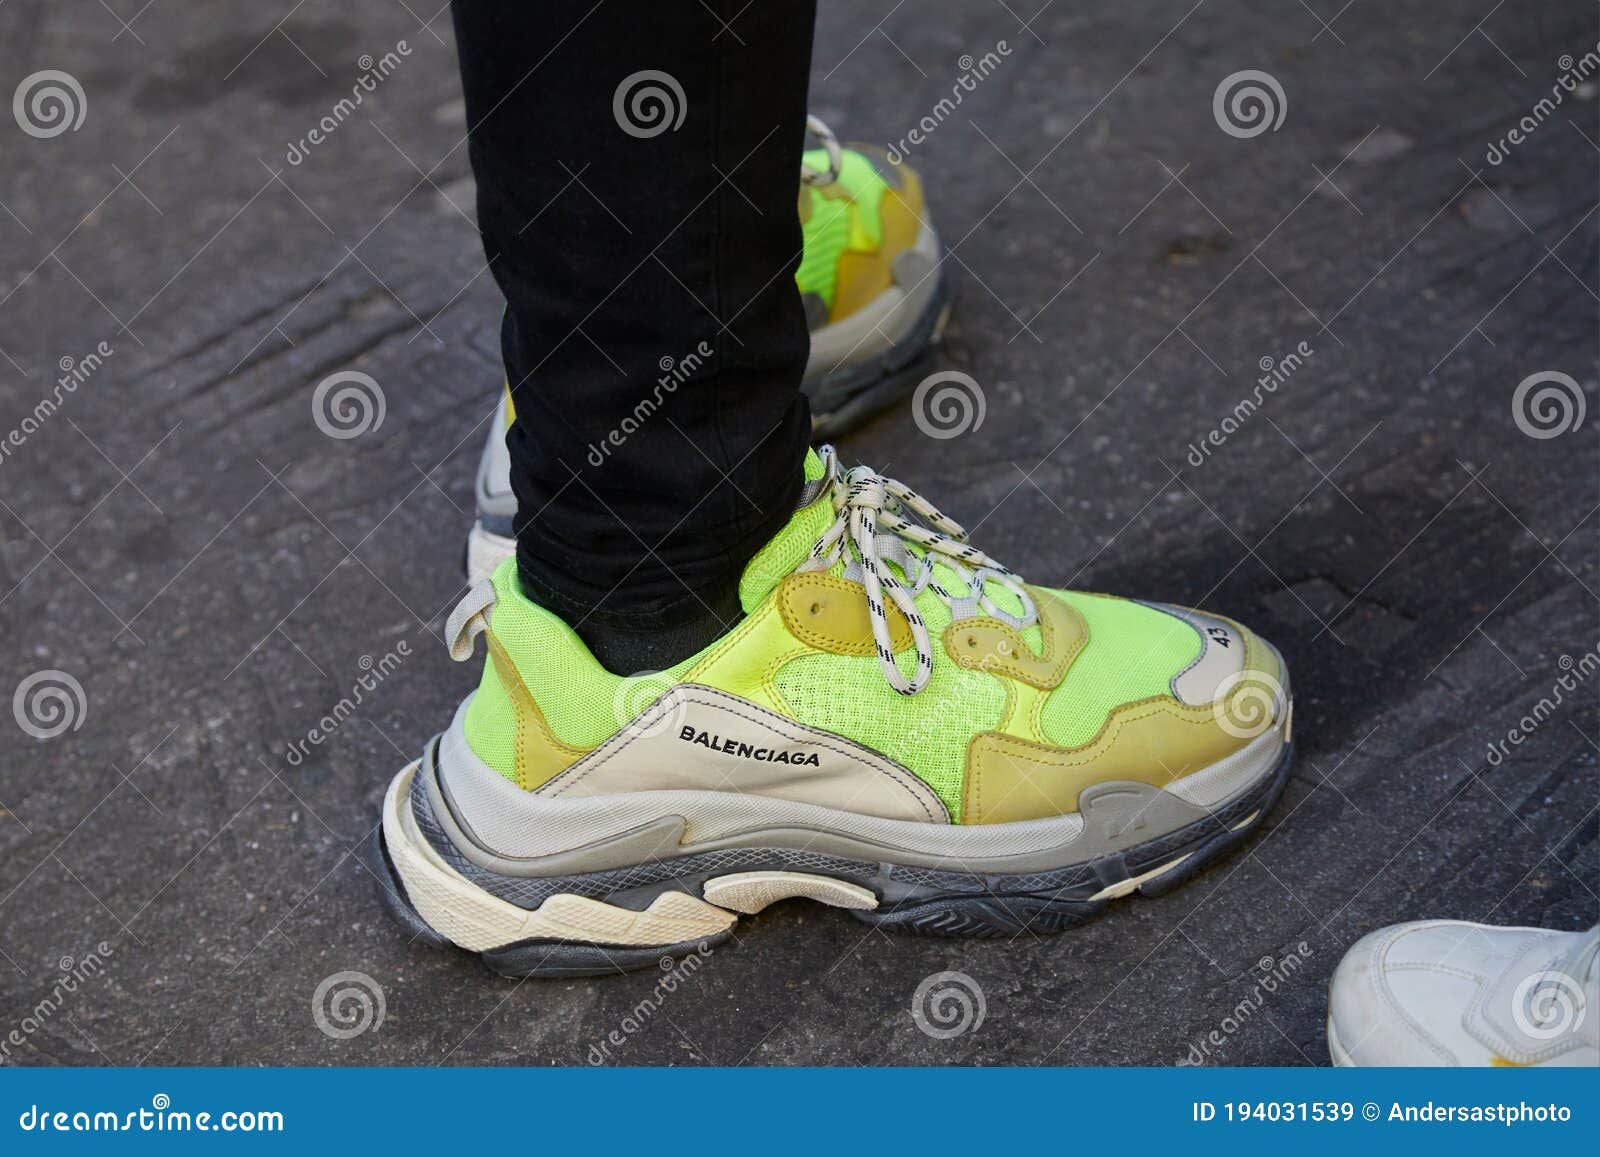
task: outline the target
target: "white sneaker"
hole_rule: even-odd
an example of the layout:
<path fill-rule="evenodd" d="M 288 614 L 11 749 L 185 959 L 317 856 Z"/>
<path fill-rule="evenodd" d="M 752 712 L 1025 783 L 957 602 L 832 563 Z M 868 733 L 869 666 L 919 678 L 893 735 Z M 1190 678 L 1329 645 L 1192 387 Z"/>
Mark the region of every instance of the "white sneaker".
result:
<path fill-rule="evenodd" d="M 1458 921 L 1422 921 L 1389 926 L 1365 936 L 1346 953 L 1331 980 L 1327 1031 L 1332 1061 L 1339 1066 L 1594 1066 L 1600 1063 L 1600 925 L 1585 932 L 1562 933 L 1532 928 L 1497 927 Z"/>

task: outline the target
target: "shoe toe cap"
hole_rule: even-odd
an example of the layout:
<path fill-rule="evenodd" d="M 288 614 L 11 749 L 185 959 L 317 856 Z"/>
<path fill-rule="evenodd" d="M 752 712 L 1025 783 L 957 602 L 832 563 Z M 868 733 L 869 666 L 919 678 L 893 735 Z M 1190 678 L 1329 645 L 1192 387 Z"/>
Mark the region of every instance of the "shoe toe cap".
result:
<path fill-rule="evenodd" d="M 1289 675 L 1281 654 L 1257 633 L 1229 618 L 1191 609 L 1162 605 L 1157 608 L 1188 623 L 1202 641 L 1197 656 L 1171 679 L 1172 694 L 1187 706 L 1211 706 L 1221 727 L 1240 738 L 1251 738 L 1286 722 L 1289 709 Z"/>
<path fill-rule="evenodd" d="M 1471 1004 L 1484 978 L 1473 968 L 1473 956 L 1464 943 L 1474 926 L 1452 921 L 1423 921 L 1396 925 L 1371 932 L 1353 945 L 1338 965 L 1330 982 L 1328 1024 L 1330 1047 L 1336 1064 L 1367 1066 L 1451 1066 L 1472 1062 L 1463 1052 L 1477 1052 L 1462 1026 L 1462 1012 Z"/>

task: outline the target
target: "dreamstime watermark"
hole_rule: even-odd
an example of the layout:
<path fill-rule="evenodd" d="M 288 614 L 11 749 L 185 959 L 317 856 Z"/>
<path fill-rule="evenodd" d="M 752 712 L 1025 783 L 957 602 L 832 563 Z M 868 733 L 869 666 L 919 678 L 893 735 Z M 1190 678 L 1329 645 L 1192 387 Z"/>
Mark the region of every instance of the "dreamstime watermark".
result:
<path fill-rule="evenodd" d="M 1213 716 L 1220 729 L 1232 737 L 1240 739 L 1254 739 L 1276 725 L 1285 707 L 1286 693 L 1280 682 L 1262 670 L 1245 669 L 1231 674 L 1219 683 L 1213 701 Z"/>
<path fill-rule="evenodd" d="M 619 1023 L 597 1042 L 591 1043 L 585 1056 L 590 1066 L 598 1066 L 611 1060 L 613 1050 L 624 1047 L 630 1038 L 644 1029 L 663 1006 L 667 997 L 672 994 L 703 966 L 704 961 L 714 954 L 714 949 L 703 940 L 694 951 L 677 960 L 665 955 L 658 962 L 663 974 L 651 991 L 630 1010 Z"/>
<path fill-rule="evenodd" d="M 942 98 L 899 140 L 886 146 L 886 154 L 892 163 L 899 164 L 917 147 L 925 143 L 931 136 L 980 85 L 993 74 L 1012 51 L 1007 40 L 997 40 L 993 49 L 976 58 L 970 54 L 959 56 L 957 63 L 962 72 L 951 86 L 950 95 Z"/>
<path fill-rule="evenodd" d="M 80 82 L 68 72 L 47 68 L 28 75 L 19 83 L 14 91 L 12 106 L 14 118 L 24 133 L 37 139 L 51 139 L 69 131 L 76 132 L 84 123 L 87 112 L 87 99 Z"/>
<path fill-rule="evenodd" d="M 260 1132 L 283 1133 L 286 1128 L 284 1114 L 279 1110 L 229 1109 L 218 1112 L 171 1109 L 171 1096 L 158 1092 L 151 1099 L 150 1107 L 122 1111 L 103 1108 L 81 1109 L 55 1109 L 33 1103 L 18 1115 L 18 1127 L 23 1133 L 57 1134 L 102 1133 L 251 1133 Z"/>
<path fill-rule="evenodd" d="M 15 721 L 23 732 L 37 740 L 48 740 L 81 728 L 86 717 L 87 705 L 85 692 L 80 682 L 70 673 L 57 669 L 45 669 L 29 675 L 20 682 L 13 695 L 12 705 Z"/>
<path fill-rule="evenodd" d="M 1261 372 L 1251 393 L 1240 399 L 1218 425 L 1187 447 L 1187 461 L 1196 468 L 1202 466 L 1215 449 L 1220 449 L 1259 410 L 1268 397 L 1274 395 L 1281 386 L 1287 383 L 1315 352 L 1309 342 L 1302 340 L 1289 352 L 1277 358 L 1265 354 L 1257 363 Z"/>
<path fill-rule="evenodd" d="M 1178 1065 L 1197 1066 L 1205 1064 L 1208 1058 L 1221 1049 L 1264 1008 L 1268 998 L 1287 985 L 1314 953 L 1310 945 L 1303 940 L 1281 958 L 1263 957 L 1257 963 L 1250 990 L 1230 1009 L 1217 1026 L 1190 1044 L 1187 1054 L 1178 1061 Z"/>
<path fill-rule="evenodd" d="M 928 376 L 915 389 L 912 400 L 913 419 L 917 427 L 924 435 L 937 440 L 949 440 L 980 428 L 986 416 L 986 395 L 979 383 L 967 373 L 953 370 L 944 370 Z"/>
<path fill-rule="evenodd" d="M 1248 69 L 1230 74 L 1219 83 L 1213 96 L 1213 112 L 1216 123 L 1228 135 L 1241 139 L 1248 139 L 1279 129 L 1287 113 L 1287 99 L 1281 84 L 1270 74 L 1260 70 Z"/>
<path fill-rule="evenodd" d="M 1542 98 L 1499 140 L 1488 145 L 1485 158 L 1488 164 L 1496 167 L 1505 160 L 1513 148 L 1527 140 L 1565 101 L 1567 95 L 1576 95 L 1600 70 L 1600 43 L 1576 60 L 1568 53 L 1558 59 L 1557 64 L 1561 71 L 1551 88 L 1550 95 Z"/>
<path fill-rule="evenodd" d="M 1582 389 L 1574 378 L 1558 371 L 1546 370 L 1529 375 L 1520 382 L 1513 393 L 1511 408 L 1514 422 L 1521 433 L 1536 440 L 1548 440 L 1579 429 L 1586 417 L 1587 401 Z"/>
<path fill-rule="evenodd" d="M 911 1015 L 916 1026 L 927 1036 L 940 1040 L 951 1039 L 980 1029 L 987 1013 L 987 1002 L 981 985 L 969 975 L 958 971 L 941 971 L 928 976 L 921 981 L 914 992 L 911 1004 Z"/>
<path fill-rule="evenodd" d="M 369 655 L 362 655 L 357 664 L 363 673 L 358 677 L 348 693 L 344 696 L 307 731 L 304 737 L 290 744 L 285 757 L 288 764 L 294 767 L 300 766 L 313 749 L 319 747 L 353 715 L 365 701 L 411 654 L 410 642 L 402 639 L 394 648 L 375 660 Z"/>
<path fill-rule="evenodd" d="M 672 75 L 658 70 L 643 70 L 626 76 L 615 89 L 613 99 L 613 113 L 617 124 L 628 135 L 641 139 L 653 138 L 669 131 L 676 131 L 683 123 L 688 109 L 684 89 Z"/>
<path fill-rule="evenodd" d="M 686 717 L 689 701 L 681 697 L 670 709 L 653 710 L 656 703 L 676 685 L 677 681 L 669 672 L 644 670 L 620 680 L 613 694 L 612 706 L 614 718 L 619 729 L 641 720 L 630 734 L 635 740 L 654 737 L 678 729 Z"/>
<path fill-rule="evenodd" d="M 0 440 L 0 465 L 4 465 L 7 460 L 60 409 L 65 400 L 76 393 L 79 387 L 89 380 L 116 351 L 108 342 L 102 340 L 88 352 L 76 358 L 70 355 L 63 355 L 57 363 L 60 373 L 50 393 L 38 401 L 30 412 Z"/>
<path fill-rule="evenodd" d="M 348 1040 L 380 1028 L 386 1016 L 386 999 L 382 986 L 369 975 L 358 971 L 341 971 L 326 977 L 315 989 L 311 1002 L 313 1021 L 318 1029 L 333 1040 Z"/>
<path fill-rule="evenodd" d="M 944 739 L 951 733 L 953 722 L 970 718 L 975 710 L 982 711 L 994 692 L 996 684 L 984 676 L 995 672 L 1005 660 L 994 650 L 986 650 L 981 656 L 974 658 L 957 654 L 957 660 L 960 670 L 951 689 L 942 693 L 918 713 L 916 721 L 890 739 L 885 747 L 885 754 L 903 764 L 914 763 L 914 755 L 927 741 Z"/>
<path fill-rule="evenodd" d="M 403 39 L 397 41 L 394 47 L 375 60 L 371 54 L 362 54 L 357 63 L 361 71 L 348 96 L 337 101 L 301 139 L 289 143 L 286 153 L 286 160 L 290 166 L 298 166 L 309 156 L 312 149 L 328 140 L 364 101 L 365 97 L 373 92 L 398 69 L 404 58 L 410 57 L 412 50 L 407 41 Z"/>
<path fill-rule="evenodd" d="M 386 396 L 376 380 L 369 375 L 358 371 L 348 370 L 334 373 L 323 379 L 314 390 L 312 401 L 313 421 L 322 433 L 337 440 L 348 440 L 380 428 L 386 415 Z"/>
<path fill-rule="evenodd" d="M 659 358 L 658 367 L 661 372 L 650 396 L 641 399 L 617 427 L 612 428 L 598 443 L 591 443 L 587 448 L 587 460 L 594 468 L 602 466 L 612 451 L 620 447 L 645 424 L 669 397 L 713 355 L 713 348 L 703 339 L 690 353 L 675 361 L 670 355 Z"/>
<path fill-rule="evenodd" d="M 1570 655 L 1562 654 L 1557 662 L 1563 673 L 1553 683 L 1550 692 L 1545 695 L 1509 729 L 1504 738 L 1488 745 L 1485 759 L 1490 767 L 1498 767 L 1510 752 L 1524 742 L 1557 711 L 1600 666 L 1600 644 L 1574 660 Z"/>
<path fill-rule="evenodd" d="M 0 1061 L 10 1060 L 14 1049 L 21 1049 L 34 1034 L 44 1028 L 86 981 L 97 978 L 103 972 L 106 960 L 113 955 L 113 946 L 102 940 L 82 957 L 63 956 L 58 963 L 59 974 L 48 992 L 14 1024 L 0 1041 Z"/>
<path fill-rule="evenodd" d="M 1581 981 L 1564 972 L 1552 969 L 1545 969 L 1528 976 L 1519 983 L 1512 996 L 1512 1018 L 1518 1029 L 1527 1036 L 1536 1040 L 1547 1041 L 1578 1032 L 1586 1018 L 1588 1004 Z"/>

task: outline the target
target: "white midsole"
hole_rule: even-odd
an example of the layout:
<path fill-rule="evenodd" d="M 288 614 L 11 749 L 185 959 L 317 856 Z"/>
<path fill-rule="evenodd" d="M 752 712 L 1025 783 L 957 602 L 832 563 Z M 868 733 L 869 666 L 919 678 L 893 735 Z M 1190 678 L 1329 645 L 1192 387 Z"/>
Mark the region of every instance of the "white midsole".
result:
<path fill-rule="evenodd" d="M 718 935 L 733 924 L 737 915 L 681 891 L 663 891 L 645 911 L 634 911 L 573 894 L 552 894 L 534 911 L 522 909 L 485 891 L 448 865 L 418 831 L 409 801 L 412 781 L 420 765 L 415 761 L 396 775 L 389 788 L 383 806 L 384 841 L 410 904 L 430 927 L 458 946 L 479 952 L 532 939 L 553 939 L 619 946 L 670 945 Z"/>

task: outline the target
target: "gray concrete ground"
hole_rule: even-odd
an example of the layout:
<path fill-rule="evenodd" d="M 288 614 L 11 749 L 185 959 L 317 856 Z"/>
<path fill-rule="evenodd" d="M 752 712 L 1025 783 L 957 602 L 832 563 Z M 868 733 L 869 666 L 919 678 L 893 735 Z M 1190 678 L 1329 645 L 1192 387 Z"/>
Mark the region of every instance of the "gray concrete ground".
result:
<path fill-rule="evenodd" d="M 1056 938 L 974 943 L 883 937 L 839 912 L 791 901 L 750 920 L 640 1026 L 624 1026 L 659 976 L 515 985 L 466 958 L 411 947 L 381 912 L 359 855 L 389 775 L 437 729 L 474 679 L 436 640 L 455 597 L 482 427 L 497 383 L 496 296 L 476 241 L 448 17 L 394 0 L 250 4 L 9 2 L 0 7 L 0 96 L 46 68 L 71 74 L 86 112 L 78 129 L 39 139 L 0 121 L 0 617 L 6 696 L 39 671 L 66 672 L 83 688 L 70 730 L 46 740 L 0 724 L 0 1031 L 6 1063 L 583 1063 L 613 1029 L 617 1063 L 1175 1063 L 1216 1029 L 1208 1063 L 1324 1064 L 1324 985 L 1343 947 L 1376 925 L 1432 915 L 1577 928 L 1597 919 L 1597 703 L 1596 502 L 1597 107 L 1594 78 L 1564 89 L 1600 36 L 1592 3 L 1348 3 L 823 3 L 811 103 L 847 136 L 892 143 L 926 116 L 937 125 L 912 151 L 958 270 L 960 301 L 943 356 L 985 390 L 984 424 L 949 442 L 924 437 L 901 405 L 841 447 L 933 493 L 997 555 L 1035 579 L 1209 606 L 1257 625 L 1286 652 L 1298 683 L 1301 757 L 1288 792 L 1259 838 L 1182 889 Z M 984 1022 L 950 1041 L 919 1032 L 909 1010 L 920 980 L 943 969 L 968 973 L 984 990 Z M 382 427 L 346 441 L 313 424 L 313 387 L 346 368 L 378 380 L 388 407 Z M 312 994 L 339 971 L 366 973 L 384 992 L 382 1025 L 346 1041 L 318 1030 Z M 1229 135 L 1213 114 L 1218 84 L 1247 68 L 1271 74 L 1283 92 L 1281 125 L 1252 138 Z M 406 41 L 401 67 L 296 165 L 287 156 L 375 59 Z M 1546 383 L 1587 419 L 1575 429 L 1540 429 L 1514 412 L 1518 383 L 1547 370 L 1576 381 Z M 384 654 L 411 653 L 304 761 L 288 753 Z M 1305 363 L 1204 456 L 1195 450 L 1300 342 Z M 956 108 L 937 111 L 966 65 L 1004 41 L 1009 54 Z M 1488 149 L 1526 117 L 1531 128 L 1493 164 Z M 62 967 L 95 973 L 54 1001 Z M 1259 992 L 1264 959 L 1293 974 Z M 69 358 L 87 380 L 58 391 Z"/>

